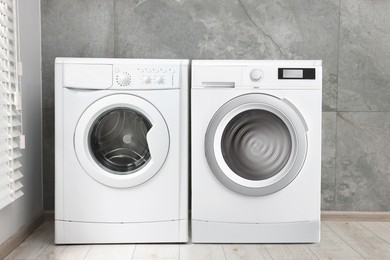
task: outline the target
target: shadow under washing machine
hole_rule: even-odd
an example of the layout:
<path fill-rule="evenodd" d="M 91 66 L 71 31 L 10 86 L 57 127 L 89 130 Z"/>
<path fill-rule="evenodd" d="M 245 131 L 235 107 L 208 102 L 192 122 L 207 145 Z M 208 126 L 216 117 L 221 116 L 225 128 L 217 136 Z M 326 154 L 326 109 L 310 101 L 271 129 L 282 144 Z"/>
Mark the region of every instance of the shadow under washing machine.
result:
<path fill-rule="evenodd" d="M 188 134 L 188 60 L 91 59 L 75 58 L 57 58 L 55 65 L 55 244 L 161 242 L 186 242 L 188 238 L 188 161 Z"/>
<path fill-rule="evenodd" d="M 192 61 L 191 112 L 192 154 L 192 240 L 196 243 L 281 243 L 318 242 L 320 238 L 320 191 L 321 169 L 321 142 L 322 70 L 321 61 Z"/>

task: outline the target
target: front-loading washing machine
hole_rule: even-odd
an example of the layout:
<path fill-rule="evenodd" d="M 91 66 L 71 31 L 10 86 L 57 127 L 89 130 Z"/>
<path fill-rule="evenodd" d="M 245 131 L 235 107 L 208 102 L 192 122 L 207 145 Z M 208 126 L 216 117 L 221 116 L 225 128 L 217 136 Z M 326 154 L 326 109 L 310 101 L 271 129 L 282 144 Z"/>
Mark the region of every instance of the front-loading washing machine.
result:
<path fill-rule="evenodd" d="M 192 157 L 192 240 L 196 243 L 279 243 L 318 242 L 320 238 L 320 191 L 321 169 L 321 134 L 322 70 L 321 61 L 192 61 L 191 109 Z"/>
<path fill-rule="evenodd" d="M 154 242 L 186 242 L 188 238 L 188 159 L 188 60 L 99 59 L 77 58 L 57 58 L 55 62 L 55 244 Z"/>

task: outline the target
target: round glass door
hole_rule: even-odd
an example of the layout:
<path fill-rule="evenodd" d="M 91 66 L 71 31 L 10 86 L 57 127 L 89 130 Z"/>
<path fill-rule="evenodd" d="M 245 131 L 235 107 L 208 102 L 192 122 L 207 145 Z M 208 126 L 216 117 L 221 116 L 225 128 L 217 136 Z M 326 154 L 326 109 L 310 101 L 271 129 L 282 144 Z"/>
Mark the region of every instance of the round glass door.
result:
<path fill-rule="evenodd" d="M 150 121 L 143 115 L 136 111 L 128 108 L 115 108 L 104 113 L 96 119 L 92 126 L 90 133 L 90 149 L 98 163 L 103 167 L 114 174 L 130 174 L 138 170 L 147 164 L 151 158 L 146 136 L 152 126 Z"/>
<path fill-rule="evenodd" d="M 279 117 L 269 111 L 257 109 L 253 109 L 242 112 L 234 117 L 226 126 L 223 132 L 221 142 L 221 148 L 223 157 L 230 169 L 241 177 L 246 179 L 255 181 L 264 180 L 273 177 L 284 168 L 290 158 L 292 146 L 291 136 L 287 126 Z"/>
<path fill-rule="evenodd" d="M 75 151 L 79 162 L 85 171 L 97 181 L 105 185 L 118 188 L 129 188 L 144 183 L 154 176 L 163 166 L 168 155 L 170 139 L 167 125 L 163 117 L 156 107 L 144 99 L 137 96 L 126 94 L 117 94 L 103 97 L 89 106 L 81 116 L 75 129 L 74 142 Z"/>
<path fill-rule="evenodd" d="M 208 127 L 205 138 L 205 152 L 208 163 L 213 173 L 220 182 L 231 190 L 244 195 L 253 196 L 260 196 L 269 194 L 279 191 L 289 184 L 298 174 L 305 160 L 307 147 L 307 140 L 306 136 L 307 126 L 299 111 L 287 100 L 263 94 L 251 94 L 238 97 L 228 102 L 218 110 L 212 119 Z"/>

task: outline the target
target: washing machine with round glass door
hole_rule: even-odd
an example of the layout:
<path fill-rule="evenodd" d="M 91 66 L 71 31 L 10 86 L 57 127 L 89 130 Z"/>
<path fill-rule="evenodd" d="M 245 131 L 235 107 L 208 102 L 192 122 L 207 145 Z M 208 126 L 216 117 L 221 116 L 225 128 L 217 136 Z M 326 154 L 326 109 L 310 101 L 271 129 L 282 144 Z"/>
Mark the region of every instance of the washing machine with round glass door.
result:
<path fill-rule="evenodd" d="M 55 125 L 55 238 L 56 244 L 159 242 L 187 242 L 187 209 L 188 171 L 187 166 L 188 112 L 188 61 L 184 60 L 91 59 L 71 58 L 57 58 L 55 68 L 55 96 L 56 100 Z"/>
<path fill-rule="evenodd" d="M 319 242 L 321 158 L 321 104 L 322 72 L 321 61 L 217 61 L 192 61 L 191 113 L 192 155 L 192 238 L 195 243 L 282 243 Z"/>

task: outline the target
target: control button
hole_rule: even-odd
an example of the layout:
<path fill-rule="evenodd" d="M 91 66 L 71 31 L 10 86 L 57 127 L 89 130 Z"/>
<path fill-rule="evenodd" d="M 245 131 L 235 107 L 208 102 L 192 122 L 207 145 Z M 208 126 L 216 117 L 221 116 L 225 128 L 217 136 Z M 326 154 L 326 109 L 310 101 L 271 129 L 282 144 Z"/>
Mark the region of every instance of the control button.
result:
<path fill-rule="evenodd" d="M 153 71 L 150 69 L 146 69 L 147 74 L 148 73 L 151 73 Z"/>
<path fill-rule="evenodd" d="M 122 72 L 124 73 L 121 73 L 117 75 L 116 74 L 116 79 L 117 83 L 121 86 L 126 86 L 130 85 L 131 81 L 131 76 L 126 72 Z"/>
<path fill-rule="evenodd" d="M 258 81 L 262 80 L 263 76 L 263 74 L 262 70 L 258 69 L 255 69 L 250 72 L 250 77 L 252 81 Z"/>
<path fill-rule="evenodd" d="M 160 76 L 157 76 L 154 80 L 155 83 L 162 84 L 164 82 L 164 78 Z"/>
<path fill-rule="evenodd" d="M 143 76 L 142 82 L 147 84 L 150 83 L 151 83 L 151 77 L 147 76 L 145 76 L 144 78 Z"/>
<path fill-rule="evenodd" d="M 165 69 L 160 70 L 163 72 L 161 73 L 166 73 L 168 71 Z"/>
<path fill-rule="evenodd" d="M 143 73 L 144 71 L 145 70 L 141 68 L 140 70 L 139 68 L 139 72 Z"/>

